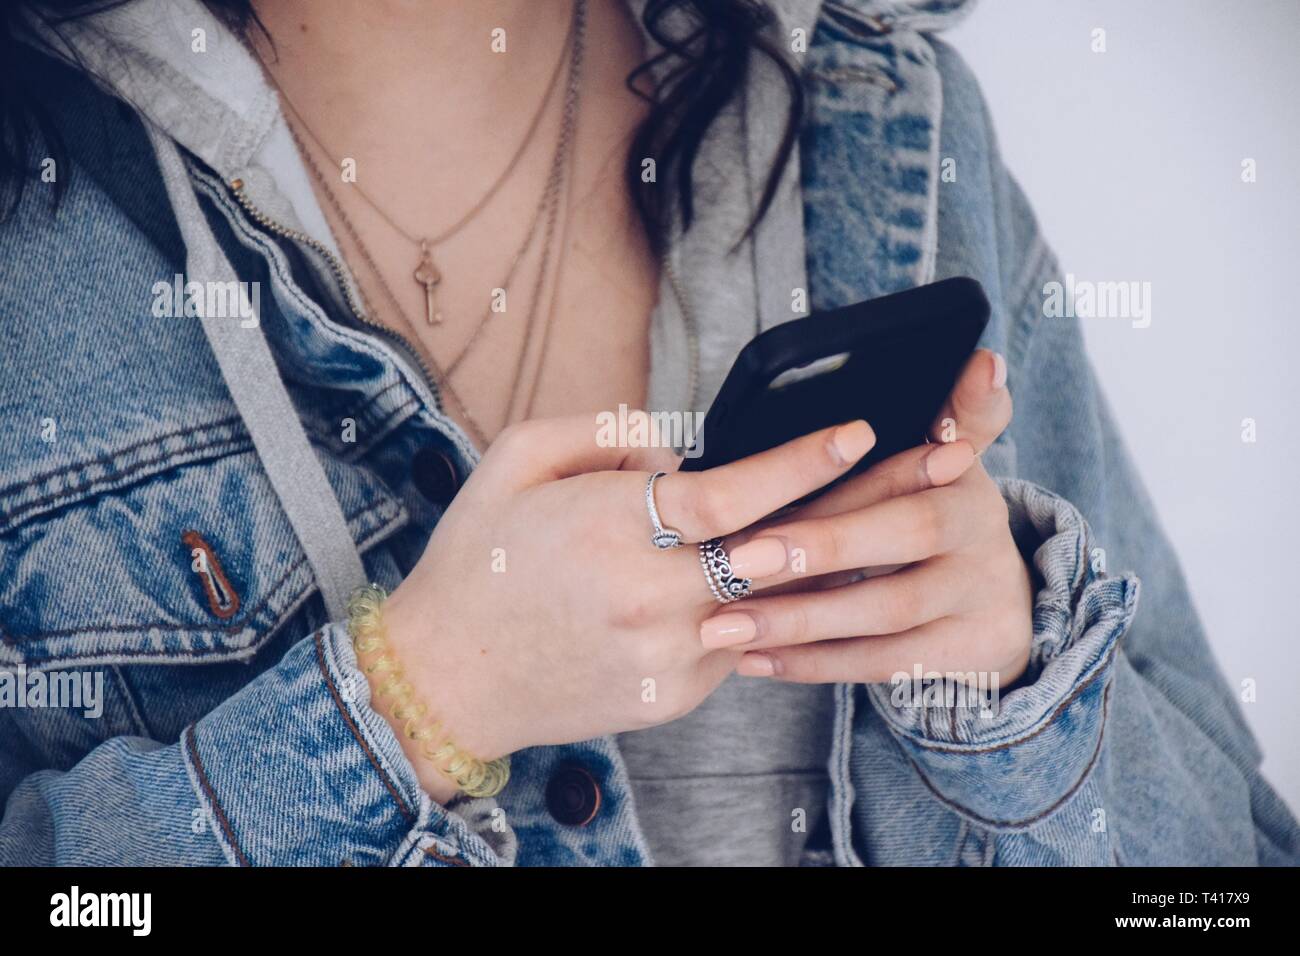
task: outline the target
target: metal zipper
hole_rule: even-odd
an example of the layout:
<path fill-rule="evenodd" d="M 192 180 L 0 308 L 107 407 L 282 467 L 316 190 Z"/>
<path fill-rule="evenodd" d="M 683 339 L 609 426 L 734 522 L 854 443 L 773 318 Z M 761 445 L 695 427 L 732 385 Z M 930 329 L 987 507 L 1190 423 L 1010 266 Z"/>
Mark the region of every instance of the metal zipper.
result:
<path fill-rule="evenodd" d="M 261 227 L 274 234 L 306 245 L 325 259 L 349 309 L 357 323 L 380 336 L 399 349 L 418 370 L 431 393 L 437 410 L 445 414 L 442 404 L 440 388 L 434 375 L 410 340 L 401 334 L 366 317 L 355 301 L 343 264 L 333 252 L 317 239 L 300 231 L 289 228 L 271 219 L 253 204 L 245 193 L 243 179 L 236 178 L 228 184 L 236 200 L 248 215 Z"/>

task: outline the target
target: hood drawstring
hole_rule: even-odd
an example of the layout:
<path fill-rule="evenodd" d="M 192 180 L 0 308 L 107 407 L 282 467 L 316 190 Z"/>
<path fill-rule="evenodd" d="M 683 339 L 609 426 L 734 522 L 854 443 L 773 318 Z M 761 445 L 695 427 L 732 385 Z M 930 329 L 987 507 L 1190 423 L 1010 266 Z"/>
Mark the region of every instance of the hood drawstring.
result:
<path fill-rule="evenodd" d="M 319 458 L 313 450 L 277 368 L 259 319 L 250 327 L 228 318 L 202 315 L 201 324 L 227 386 L 275 492 L 311 566 L 331 621 L 344 620 L 348 595 L 367 581 L 359 552 Z M 201 209 L 182 156 L 171 137 L 146 121 L 161 173 L 186 249 L 185 273 L 188 281 L 231 283 L 239 279 L 212 232 Z"/>

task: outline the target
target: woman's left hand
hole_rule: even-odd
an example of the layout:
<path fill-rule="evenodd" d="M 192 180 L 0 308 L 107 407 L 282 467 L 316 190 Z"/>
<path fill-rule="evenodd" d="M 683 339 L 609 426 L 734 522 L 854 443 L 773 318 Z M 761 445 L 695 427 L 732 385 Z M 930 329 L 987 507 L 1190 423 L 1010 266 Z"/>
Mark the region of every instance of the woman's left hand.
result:
<path fill-rule="evenodd" d="M 1009 530 L 1007 509 L 1000 492 L 975 455 L 994 440 L 1011 420 L 1011 401 L 1005 387 L 1005 364 L 991 352 L 981 350 L 972 358 L 932 431 L 938 439 L 957 427 L 959 441 L 924 445 L 887 459 L 790 516 L 758 529 L 730 551 L 734 572 L 754 579 L 754 597 L 711 616 L 701 625 L 701 640 L 710 648 L 728 647 L 744 651 L 737 672 L 798 682 L 885 682 L 898 672 L 997 673 L 1004 688 L 1026 669 L 1032 636 L 1032 588 L 1029 572 Z M 883 566 L 903 567 L 862 579 L 861 569 L 879 569 Z"/>

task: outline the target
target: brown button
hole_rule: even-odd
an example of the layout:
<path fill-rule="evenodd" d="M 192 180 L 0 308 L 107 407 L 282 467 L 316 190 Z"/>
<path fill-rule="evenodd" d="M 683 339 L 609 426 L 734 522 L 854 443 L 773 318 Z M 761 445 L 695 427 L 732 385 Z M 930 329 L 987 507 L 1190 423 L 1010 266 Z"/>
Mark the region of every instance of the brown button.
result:
<path fill-rule="evenodd" d="M 596 817 L 601 804 L 601 790 L 593 776 L 582 766 L 575 764 L 563 764 L 558 767 L 548 783 L 546 791 L 546 799 L 549 812 L 557 822 L 572 826 L 586 826 Z"/>
<path fill-rule="evenodd" d="M 455 466 L 447 454 L 434 446 L 426 446 L 416 452 L 412 460 L 412 480 L 417 488 L 429 501 L 444 507 L 450 504 L 459 488 L 460 480 Z"/>

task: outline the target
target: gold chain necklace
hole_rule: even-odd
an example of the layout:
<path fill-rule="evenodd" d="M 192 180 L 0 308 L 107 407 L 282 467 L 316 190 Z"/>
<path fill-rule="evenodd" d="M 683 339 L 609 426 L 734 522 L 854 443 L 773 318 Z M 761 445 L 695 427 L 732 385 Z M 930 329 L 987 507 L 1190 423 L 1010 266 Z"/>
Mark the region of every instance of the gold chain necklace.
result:
<path fill-rule="evenodd" d="M 525 326 L 525 337 L 517 360 L 511 393 L 506 406 L 506 424 L 510 422 L 523 379 L 522 369 L 532 341 L 532 334 L 545 283 L 576 129 L 584 48 L 586 1 L 576 0 L 570 34 L 572 45 L 569 82 L 566 91 L 561 130 L 545 188 L 528 233 L 511 265 L 511 277 L 530 246 L 544 216 L 546 223 L 541 262 Z M 319 167 L 290 123 L 286 125 L 304 160 L 356 249 L 395 312 L 414 333 L 415 326 L 401 305 Z M 492 311 L 489 307 L 462 350 L 444 371 L 429 353 L 427 357 L 441 387 L 457 406 L 476 443 L 482 448 L 488 444 L 485 432 L 453 387 L 450 378 L 481 337 Z M 531 412 L 540 376 L 540 365 L 545 356 L 544 347 L 523 416 Z M 357 289 L 371 314 L 378 314 L 358 283 Z M 301 117 L 290 103 L 296 118 L 301 122 Z"/>
<path fill-rule="evenodd" d="M 541 100 L 517 149 L 502 171 L 478 201 L 448 227 L 430 236 L 417 236 L 401 225 L 355 181 L 351 184 L 359 196 L 397 233 L 420 250 L 420 256 L 411 278 L 424 289 L 426 308 L 426 323 L 431 326 L 443 325 L 444 314 L 437 304 L 436 290 L 444 278 L 432 259 L 432 248 L 455 236 L 476 217 L 496 195 L 518 166 L 523 155 L 534 138 L 567 57 L 562 54 L 553 70 Z M 257 51 L 250 43 L 250 48 L 262 67 L 263 71 L 297 122 L 331 163 L 341 167 L 334 154 L 314 131 Z M 585 8 L 580 16 L 578 7 L 585 7 L 585 0 L 575 0 L 574 14 L 565 48 L 574 47 L 575 31 L 585 25 Z M 290 128 L 301 152 L 306 153 L 296 133 Z M 517 256 L 511 267 L 510 275 L 518 264 Z"/>
<path fill-rule="evenodd" d="M 528 350 L 545 280 L 551 245 L 560 205 L 558 191 L 547 189 L 549 201 L 545 201 L 547 226 L 542 259 L 525 326 L 525 337 L 516 366 L 510 398 L 507 404 L 507 424 L 520 386 L 522 365 Z M 483 449 L 489 444 L 486 432 L 452 385 L 451 374 L 469 352 L 486 323 L 481 323 L 476 333 L 447 370 L 443 370 L 427 348 L 420 344 L 417 336 L 412 343 L 424 350 L 426 359 L 442 390 L 456 405 L 477 445 Z M 321 177 L 319 169 L 312 169 L 328 200 L 361 258 L 375 278 L 394 313 L 414 332 L 415 326 L 381 274 L 375 261 L 335 196 Z M 368 312 L 373 315 L 379 314 L 358 282 L 357 288 Z"/>
<path fill-rule="evenodd" d="M 418 340 L 415 325 L 402 307 L 367 248 L 361 241 L 358 232 L 324 174 L 292 127 L 290 125 L 290 134 L 303 157 L 307 167 L 351 239 L 361 257 L 374 276 L 376 282 Z M 528 230 L 513 258 L 506 276 L 498 287 L 506 291 L 519 266 L 534 242 L 550 194 L 548 185 L 537 205 Z M 444 374 L 450 376 L 468 355 L 493 313 L 491 304 L 484 310 L 466 344 L 447 367 Z"/>

